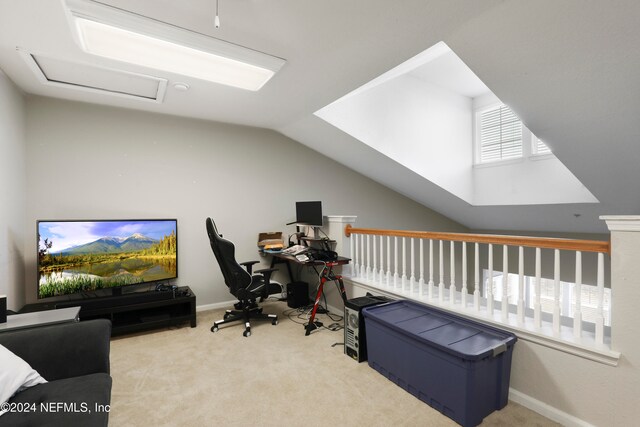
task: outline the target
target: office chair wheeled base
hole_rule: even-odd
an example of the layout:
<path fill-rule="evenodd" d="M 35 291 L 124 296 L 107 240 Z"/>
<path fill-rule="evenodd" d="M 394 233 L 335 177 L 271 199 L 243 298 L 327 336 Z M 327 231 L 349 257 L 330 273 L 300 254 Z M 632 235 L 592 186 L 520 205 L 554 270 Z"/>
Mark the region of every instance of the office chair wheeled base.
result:
<path fill-rule="evenodd" d="M 226 310 L 222 320 L 214 322 L 213 326 L 211 328 L 211 332 L 216 332 L 219 330 L 219 326 L 223 324 L 242 320 L 245 324 L 245 331 L 243 332 L 243 336 L 247 337 L 251 335 L 251 330 L 250 319 L 262 319 L 271 320 L 272 325 L 278 325 L 278 317 L 274 314 L 266 314 L 262 312 L 262 308 L 254 304 L 245 304 L 243 310 Z M 233 305 L 238 309 L 238 304 Z"/>

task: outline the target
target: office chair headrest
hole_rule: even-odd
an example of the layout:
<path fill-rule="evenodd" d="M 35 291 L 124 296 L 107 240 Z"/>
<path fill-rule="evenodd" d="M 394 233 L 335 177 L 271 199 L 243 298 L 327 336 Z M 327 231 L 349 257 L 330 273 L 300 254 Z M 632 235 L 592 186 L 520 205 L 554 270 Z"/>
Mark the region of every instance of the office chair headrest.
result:
<path fill-rule="evenodd" d="M 217 230 L 215 223 L 211 218 L 207 218 L 206 221 L 206 226 L 208 234 L 210 238 L 210 239 L 215 236 L 213 235 L 217 236 L 222 237 L 222 236 Z"/>

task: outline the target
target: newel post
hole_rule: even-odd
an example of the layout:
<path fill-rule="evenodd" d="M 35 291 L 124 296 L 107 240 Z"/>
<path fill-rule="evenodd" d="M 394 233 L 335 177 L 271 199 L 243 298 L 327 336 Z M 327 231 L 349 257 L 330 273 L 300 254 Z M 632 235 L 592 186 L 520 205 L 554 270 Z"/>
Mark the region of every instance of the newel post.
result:
<path fill-rule="evenodd" d="M 351 215 L 329 215 L 325 217 L 324 228 L 325 232 L 331 239 L 336 241 L 335 251 L 341 256 L 349 258 L 353 258 L 353 254 L 351 254 L 351 237 L 347 237 L 345 233 L 345 228 L 347 225 L 354 226 L 357 216 Z M 352 273 L 353 263 L 351 263 L 343 268 L 343 273 L 347 275 L 353 275 Z"/>
<path fill-rule="evenodd" d="M 612 299 L 611 303 L 612 311 L 612 349 L 635 359 L 630 362 L 634 364 L 640 363 L 640 345 L 637 338 L 637 326 L 640 322 L 640 312 L 637 307 L 640 297 L 640 216 L 601 216 L 600 219 L 604 220 L 611 233 L 610 253 L 611 259 L 611 287 Z"/>

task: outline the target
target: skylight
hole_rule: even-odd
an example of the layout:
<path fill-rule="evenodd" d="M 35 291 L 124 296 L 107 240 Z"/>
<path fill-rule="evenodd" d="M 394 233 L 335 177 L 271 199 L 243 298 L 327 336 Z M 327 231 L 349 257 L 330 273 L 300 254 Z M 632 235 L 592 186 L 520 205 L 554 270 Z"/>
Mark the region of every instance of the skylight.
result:
<path fill-rule="evenodd" d="M 79 0 L 67 0 L 73 29 L 80 46 L 85 52 L 110 59 L 235 87 L 256 92 L 283 66 L 284 60 L 240 46 L 168 25 L 101 4 Z"/>

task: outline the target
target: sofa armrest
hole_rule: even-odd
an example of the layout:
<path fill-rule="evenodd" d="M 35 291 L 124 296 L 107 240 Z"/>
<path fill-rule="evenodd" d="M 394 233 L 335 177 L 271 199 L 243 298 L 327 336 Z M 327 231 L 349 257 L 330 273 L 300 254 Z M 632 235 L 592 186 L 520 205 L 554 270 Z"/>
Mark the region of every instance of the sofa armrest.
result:
<path fill-rule="evenodd" d="M 47 380 L 50 381 L 95 373 L 109 373 L 109 361 L 111 326 L 111 321 L 104 319 L 99 319 L 75 323 L 69 323 L 5 332 L 0 334 L 0 343 L 27 362 Z"/>

